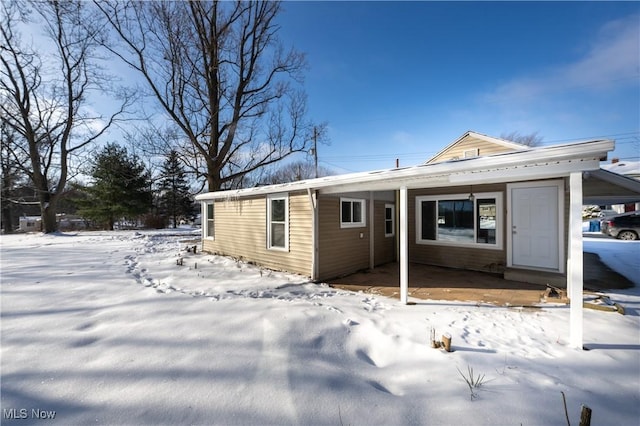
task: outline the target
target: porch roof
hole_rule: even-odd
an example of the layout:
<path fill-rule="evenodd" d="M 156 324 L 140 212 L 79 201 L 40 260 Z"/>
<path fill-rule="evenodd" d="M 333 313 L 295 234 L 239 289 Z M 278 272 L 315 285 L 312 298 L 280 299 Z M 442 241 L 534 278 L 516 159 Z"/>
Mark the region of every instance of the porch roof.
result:
<path fill-rule="evenodd" d="M 602 205 L 622 204 L 640 202 L 640 180 L 602 169 L 585 173 L 583 187 L 583 204 Z"/>
<path fill-rule="evenodd" d="M 204 193 L 196 196 L 196 200 L 240 198 L 283 192 L 317 190 L 324 193 L 395 190 L 405 186 L 410 189 L 417 188 L 454 186 L 458 185 L 509 182 L 565 176 L 572 172 L 598 170 L 600 161 L 614 148 L 614 140 L 590 140 L 576 143 L 533 148 L 525 151 L 509 152 L 474 158 L 430 164 L 424 164 L 408 167 L 347 174 L 251 188 Z"/>

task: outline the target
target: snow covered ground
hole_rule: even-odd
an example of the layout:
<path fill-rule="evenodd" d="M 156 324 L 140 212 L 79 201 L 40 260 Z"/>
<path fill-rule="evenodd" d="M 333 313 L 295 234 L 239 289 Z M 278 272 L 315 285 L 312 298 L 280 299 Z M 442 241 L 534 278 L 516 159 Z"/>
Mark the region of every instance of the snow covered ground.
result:
<path fill-rule="evenodd" d="M 17 235 L 1 237 L 1 399 L 3 424 L 39 424 L 37 417 L 53 417 L 56 424 L 320 424 L 343 425 L 380 424 L 566 425 L 561 391 L 565 394 L 570 421 L 577 425 L 582 403 L 593 409 L 592 424 L 638 425 L 640 411 L 640 243 L 586 237 L 585 250 L 599 253 L 606 263 L 635 282 L 636 288 L 608 293 L 612 300 L 624 304 L 627 315 L 585 309 L 585 342 L 588 352 L 568 348 L 569 308 L 563 305 L 546 305 L 540 309 L 522 309 L 428 300 L 407 307 L 396 300 L 339 290 L 306 282 L 304 277 L 268 271 L 226 258 L 185 252 L 195 237 L 187 230 L 95 232 L 60 235 Z M 450 332 L 454 351 L 450 353 L 429 347 L 430 328 L 439 336 Z M 462 375 L 469 377 L 469 366 L 483 382 L 471 392 Z"/>

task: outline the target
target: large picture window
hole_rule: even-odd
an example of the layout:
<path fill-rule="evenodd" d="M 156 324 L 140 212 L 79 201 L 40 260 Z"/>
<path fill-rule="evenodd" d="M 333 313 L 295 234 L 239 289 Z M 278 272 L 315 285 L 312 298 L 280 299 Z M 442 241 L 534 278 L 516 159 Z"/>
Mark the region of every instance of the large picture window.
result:
<path fill-rule="evenodd" d="M 341 228 L 358 227 L 366 227 L 366 222 L 365 218 L 366 216 L 366 204 L 364 199 L 357 199 L 341 198 L 340 202 Z"/>
<path fill-rule="evenodd" d="M 267 196 L 267 248 L 277 250 L 288 250 L 288 196 L 285 194 L 279 194 L 275 195 Z"/>
<path fill-rule="evenodd" d="M 502 227 L 502 193 L 480 193 L 475 195 L 463 194 L 439 196 L 424 196 L 416 197 L 416 243 L 421 244 L 456 245 L 464 246 L 474 245 L 497 249 L 502 247 L 501 231 Z"/>

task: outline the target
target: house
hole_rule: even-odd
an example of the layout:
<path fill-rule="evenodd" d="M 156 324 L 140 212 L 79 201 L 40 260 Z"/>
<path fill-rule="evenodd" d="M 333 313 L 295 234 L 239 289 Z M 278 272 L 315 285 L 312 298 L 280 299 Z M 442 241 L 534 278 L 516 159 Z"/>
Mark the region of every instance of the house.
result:
<path fill-rule="evenodd" d="M 73 215 L 68 215 L 64 213 L 58 213 L 56 216 L 59 230 L 66 231 L 82 229 L 86 229 L 86 221 L 79 216 Z M 40 232 L 42 227 L 41 222 L 41 216 L 21 216 L 19 219 L 19 226 L 18 230 L 21 232 Z"/>
<path fill-rule="evenodd" d="M 35 232 L 41 230 L 41 216 L 21 216 L 19 219 L 19 225 L 18 230 L 22 232 Z"/>
<path fill-rule="evenodd" d="M 463 153 L 473 149 L 472 140 L 495 143 L 497 151 L 484 153 L 490 146 L 476 147 L 477 155 L 455 160 L 429 162 L 416 166 L 342 175 L 253 188 L 205 193 L 196 197 L 202 204 L 203 251 L 241 258 L 270 268 L 290 271 L 309 276 L 314 280 L 325 280 L 393 261 L 399 262 L 400 270 L 399 282 L 401 300 L 406 303 L 408 296 L 408 273 L 411 263 L 421 263 L 481 271 L 501 271 L 508 279 L 566 285 L 572 301 L 572 344 L 582 346 L 582 234 L 583 174 L 599 171 L 599 164 L 615 146 L 612 140 L 594 140 L 562 145 L 530 148 L 469 132 L 434 157 L 441 160 L 464 144 Z M 640 201 L 640 184 L 634 190 Z"/>
<path fill-rule="evenodd" d="M 617 158 L 613 158 L 609 164 L 606 164 L 601 167 L 602 171 L 605 171 L 621 175 L 627 178 L 637 180 L 635 181 L 640 181 L 640 161 L 635 161 L 621 160 Z M 640 202 L 632 197 L 631 196 L 630 201 L 626 202 L 618 198 L 615 200 L 621 204 L 614 204 L 605 202 L 598 205 L 610 206 L 613 209 L 621 213 L 626 212 L 640 210 Z"/>

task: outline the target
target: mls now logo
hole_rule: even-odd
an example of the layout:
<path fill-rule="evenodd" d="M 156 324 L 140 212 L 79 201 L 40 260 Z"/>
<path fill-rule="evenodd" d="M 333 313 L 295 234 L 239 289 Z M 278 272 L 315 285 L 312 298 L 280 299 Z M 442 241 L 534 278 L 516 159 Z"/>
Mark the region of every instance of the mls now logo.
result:
<path fill-rule="evenodd" d="M 38 409 L 17 409 L 13 408 L 11 409 L 3 409 L 3 418 L 8 420 L 11 419 L 54 419 L 56 415 L 55 411 L 42 410 Z"/>

